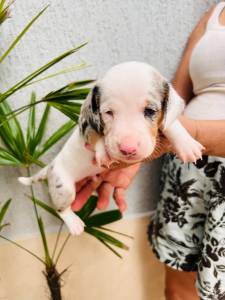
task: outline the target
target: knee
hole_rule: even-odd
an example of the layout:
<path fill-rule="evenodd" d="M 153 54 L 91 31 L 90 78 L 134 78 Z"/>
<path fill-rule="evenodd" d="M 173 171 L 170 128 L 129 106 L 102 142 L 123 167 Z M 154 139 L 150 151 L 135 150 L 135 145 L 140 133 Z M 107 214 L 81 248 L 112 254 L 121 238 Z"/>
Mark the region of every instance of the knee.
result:
<path fill-rule="evenodd" d="M 196 274 L 192 272 L 185 272 L 174 270 L 170 268 L 166 267 L 166 271 L 165 290 L 165 294 L 166 300 L 199 300 L 195 286 L 195 282 Z"/>

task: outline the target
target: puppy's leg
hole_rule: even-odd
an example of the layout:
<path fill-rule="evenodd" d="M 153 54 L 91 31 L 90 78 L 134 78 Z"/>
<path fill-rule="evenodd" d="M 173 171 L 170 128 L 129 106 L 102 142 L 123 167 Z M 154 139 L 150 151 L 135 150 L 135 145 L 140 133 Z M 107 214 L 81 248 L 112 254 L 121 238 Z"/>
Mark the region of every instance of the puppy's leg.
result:
<path fill-rule="evenodd" d="M 201 144 L 191 137 L 191 136 L 181 124 L 178 120 L 175 120 L 167 129 L 163 131 L 165 135 L 169 140 L 174 148 L 176 153 L 180 159 L 184 162 L 195 162 L 202 157 L 202 152 L 204 148 Z"/>
<path fill-rule="evenodd" d="M 71 204 L 75 198 L 75 184 L 73 181 L 63 169 L 58 167 L 55 164 L 54 168 L 49 171 L 48 176 L 49 191 L 54 205 L 58 213 L 65 223 L 69 229 L 70 233 L 73 235 L 78 235 L 82 233 L 85 225 L 81 219 L 71 210 Z"/>
<path fill-rule="evenodd" d="M 42 169 L 37 173 L 34 175 L 30 177 L 20 177 L 19 176 L 18 181 L 21 183 L 28 186 L 38 182 L 46 179 L 47 178 L 47 174 L 49 166 L 48 164 L 47 166 Z"/>
<path fill-rule="evenodd" d="M 105 148 L 104 139 L 102 138 L 98 140 L 95 146 L 95 159 L 99 167 L 105 167 L 109 168 L 111 162 L 109 157 L 107 153 Z"/>

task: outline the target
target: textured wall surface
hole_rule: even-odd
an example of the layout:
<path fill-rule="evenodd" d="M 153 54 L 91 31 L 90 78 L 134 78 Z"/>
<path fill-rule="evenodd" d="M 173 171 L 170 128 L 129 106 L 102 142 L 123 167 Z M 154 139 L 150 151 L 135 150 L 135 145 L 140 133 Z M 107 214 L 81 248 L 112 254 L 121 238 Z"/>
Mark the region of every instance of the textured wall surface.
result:
<path fill-rule="evenodd" d="M 59 54 L 85 41 L 89 41 L 88 45 L 80 52 L 62 62 L 54 70 L 85 60 L 91 66 L 83 72 L 68 74 L 31 87 L 37 92 L 39 97 L 48 91 L 76 79 L 89 78 L 95 78 L 99 76 L 112 65 L 121 61 L 134 60 L 146 61 L 159 69 L 166 77 L 171 78 L 176 67 L 189 34 L 204 11 L 216 1 L 210 0 L 172 0 L 168 1 L 160 0 L 155 1 L 145 0 L 54 0 L 50 1 L 42 0 L 16 0 L 12 8 L 12 18 L 1 27 L 1 38 L 0 51 L 2 52 L 6 47 L 32 17 L 49 2 L 51 4 L 47 11 L 37 22 L 5 62 L 1 66 L 0 78 L 2 90 L 21 79 L 25 75 Z M 15 178 L 24 171 L 8 168 L 1 168 L 0 177 L 0 199 L 13 198 L 13 206 L 8 216 L 13 225 L 8 230 L 11 236 L 25 236 L 36 233 L 32 207 L 23 196 L 24 191 Z M 146 212 L 153 209 L 154 203 L 158 197 L 158 184 L 159 166 L 156 162 L 144 167 L 127 194 L 129 205 L 127 215 Z M 29 89 L 13 96 L 11 102 L 15 106 L 27 103 L 31 91 Z M 49 128 L 49 132 L 66 119 L 60 114 L 53 111 Z M 52 157 L 61 148 L 58 144 L 51 153 L 46 156 L 46 161 Z M 46 221 L 50 228 L 54 227 L 55 221 L 46 216 Z M 25 125 L 26 115 L 23 115 L 21 119 Z M 40 189 L 37 194 L 42 194 Z"/>

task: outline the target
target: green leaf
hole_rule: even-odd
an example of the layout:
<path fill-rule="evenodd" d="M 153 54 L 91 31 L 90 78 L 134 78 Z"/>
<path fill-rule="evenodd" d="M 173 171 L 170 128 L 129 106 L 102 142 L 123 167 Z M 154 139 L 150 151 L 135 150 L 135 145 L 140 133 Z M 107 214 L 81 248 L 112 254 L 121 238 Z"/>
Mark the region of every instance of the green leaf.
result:
<path fill-rule="evenodd" d="M 55 73 L 50 74 L 43 77 L 34 81 L 30 82 L 27 86 L 38 83 L 39 82 L 55 77 L 63 74 L 70 73 L 76 71 L 81 70 L 87 67 L 87 64 L 83 62 L 84 63 L 82 63 L 78 65 L 68 67 L 61 70 Z"/>
<path fill-rule="evenodd" d="M 45 107 L 45 109 L 42 115 L 42 117 L 40 122 L 34 139 L 35 147 L 39 144 L 41 143 L 43 137 L 46 130 L 46 127 L 50 111 L 50 106 L 47 104 Z"/>
<path fill-rule="evenodd" d="M 73 121 L 69 121 L 63 125 L 50 136 L 45 143 L 41 146 L 39 150 L 36 151 L 36 157 L 40 157 L 42 155 L 50 148 L 55 144 L 63 137 L 68 133 L 72 130 L 71 129 L 75 126 L 75 123 Z"/>
<path fill-rule="evenodd" d="M 48 95 L 55 94 L 56 94 L 69 91 L 85 86 L 90 84 L 96 81 L 97 80 L 89 79 L 87 80 L 75 81 L 68 84 L 67 84 L 61 88 L 48 94 Z"/>
<path fill-rule="evenodd" d="M 99 226 L 98 228 L 104 231 L 106 231 L 120 235 L 131 239 L 134 239 L 134 237 L 127 234 L 116 231 L 105 227 Z"/>
<path fill-rule="evenodd" d="M 44 248 L 45 256 L 45 262 L 47 266 L 47 267 L 51 267 L 52 266 L 52 262 L 49 252 L 46 236 L 44 228 L 43 222 L 41 218 L 42 217 L 38 217 L 38 222 L 39 228 L 41 235 Z"/>
<path fill-rule="evenodd" d="M 77 212 L 76 213 L 80 218 L 86 222 L 86 220 L 91 213 L 96 209 L 97 205 L 98 197 L 94 196 L 91 196 L 83 207 Z"/>
<path fill-rule="evenodd" d="M 122 242 L 115 238 L 99 230 L 92 227 L 85 227 L 84 231 L 91 235 L 108 243 L 122 249 L 127 250 L 130 248 Z"/>
<path fill-rule="evenodd" d="M 21 160 L 22 162 L 23 156 L 23 155 L 26 149 L 25 142 L 21 126 L 16 117 L 12 117 L 10 121 L 4 123 L 0 128 L 0 135 L 4 143 L 8 148 L 16 157 L 16 158 Z M 6 115 L 12 112 L 12 110 L 10 106 L 6 100 L 4 103 L 0 103 L 0 122 L 4 119 L 5 115 Z"/>
<path fill-rule="evenodd" d="M 34 257 L 38 260 L 45 265 L 46 265 L 45 261 L 44 261 L 34 253 L 29 250 L 21 245 L 8 238 L 4 236 L 0 235 L 0 239 L 1 238 L 9 242 L 19 248 L 26 252 Z"/>
<path fill-rule="evenodd" d="M 53 216 L 60 220 L 62 219 L 60 217 L 55 210 L 44 202 L 36 198 L 33 198 L 34 203 L 35 201 L 35 205 L 36 204 L 47 212 L 51 214 Z M 32 198 L 33 197 L 29 196 L 30 199 L 32 199 Z"/>
<path fill-rule="evenodd" d="M 89 88 L 83 89 L 77 89 L 77 87 L 84 86 L 94 81 L 92 80 L 84 80 L 82 81 L 73 82 L 55 91 L 48 93 L 45 97 L 40 100 L 36 101 L 34 104 L 30 104 L 22 106 L 17 109 L 6 114 L 4 116 L 0 122 L 0 127 L 13 118 L 17 116 L 33 106 L 44 102 L 48 103 L 55 108 L 64 114 L 76 123 L 79 117 L 80 109 L 82 102 L 86 97 L 90 90 Z"/>
<path fill-rule="evenodd" d="M 7 150 L 0 147 L 0 165 L 3 166 L 21 166 L 22 163 L 17 159 L 16 158 L 16 157 L 9 152 Z"/>
<path fill-rule="evenodd" d="M 48 7 L 47 5 L 46 7 L 39 12 L 26 26 L 20 33 L 5 52 L 0 58 L 0 63 L 2 63 L 2 62 L 14 48 L 17 44 L 22 38 L 30 28 L 33 24 L 44 12 Z"/>
<path fill-rule="evenodd" d="M 68 51 L 55 58 L 49 62 L 33 72 L 20 81 L 8 90 L 2 94 L 1 94 L 0 98 L 0 102 L 4 101 L 7 98 L 13 94 L 20 89 L 24 87 L 35 78 L 54 65 L 70 55 L 76 52 L 86 45 L 88 43 L 84 43 L 80 45 L 79 46 Z"/>
<path fill-rule="evenodd" d="M 60 100 L 82 100 L 86 98 L 90 90 L 90 88 L 78 88 L 80 89 L 76 89 L 69 91 L 54 92 L 49 94 L 45 96 L 43 100 L 49 103 L 52 102 L 56 102 L 58 99 L 58 103 L 60 103 Z"/>
<path fill-rule="evenodd" d="M 69 108 L 64 106 L 64 105 L 53 103 L 49 104 L 58 110 L 69 118 L 74 122 L 77 123 L 79 119 L 79 113 L 78 113 L 72 109 Z"/>
<path fill-rule="evenodd" d="M 105 246 L 117 256 L 120 258 L 122 258 L 122 256 L 114 249 L 103 240 L 99 238 L 96 238 Z"/>
<path fill-rule="evenodd" d="M 35 105 L 33 105 L 36 101 L 36 94 L 33 92 L 32 91 L 30 102 L 29 114 L 28 118 L 27 131 L 27 136 L 26 140 L 27 150 L 30 154 L 32 154 L 34 150 L 36 145 L 35 145 L 34 141 L 35 135 L 35 128 L 36 118 Z"/>
<path fill-rule="evenodd" d="M 111 211 L 110 211 L 99 213 L 89 217 L 85 221 L 86 226 L 94 227 L 103 226 L 107 224 L 109 224 L 119 220 L 122 218 L 122 215 L 120 211 L 118 210 L 113 210 Z"/>
<path fill-rule="evenodd" d="M 0 213 L 0 225 L 2 225 L 3 220 L 7 211 L 8 211 L 9 206 L 11 202 L 11 199 L 8 199 L 3 205 L 1 208 Z"/>

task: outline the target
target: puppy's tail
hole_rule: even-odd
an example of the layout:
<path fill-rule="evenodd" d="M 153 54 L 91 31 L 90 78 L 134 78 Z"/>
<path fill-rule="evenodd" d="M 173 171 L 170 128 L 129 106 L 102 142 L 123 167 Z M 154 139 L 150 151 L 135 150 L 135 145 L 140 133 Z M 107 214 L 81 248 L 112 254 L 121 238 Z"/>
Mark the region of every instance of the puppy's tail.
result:
<path fill-rule="evenodd" d="M 40 171 L 34 175 L 30 177 L 20 177 L 19 176 L 18 181 L 24 185 L 30 186 L 31 185 L 34 183 L 36 183 L 43 180 L 47 178 L 47 174 L 48 166 L 47 166 L 43 168 Z"/>

